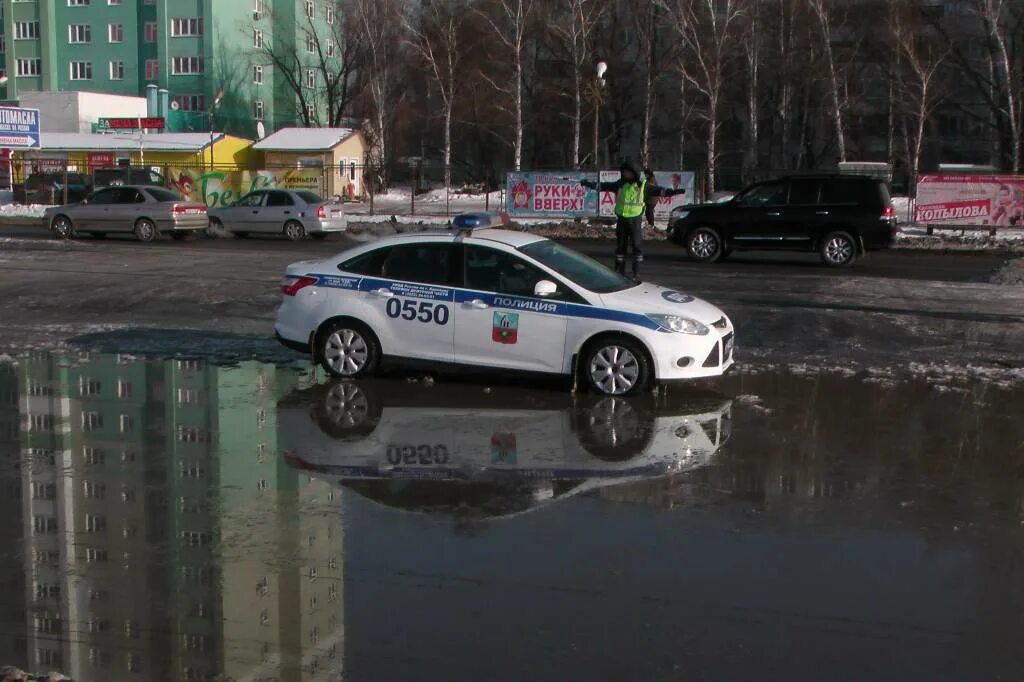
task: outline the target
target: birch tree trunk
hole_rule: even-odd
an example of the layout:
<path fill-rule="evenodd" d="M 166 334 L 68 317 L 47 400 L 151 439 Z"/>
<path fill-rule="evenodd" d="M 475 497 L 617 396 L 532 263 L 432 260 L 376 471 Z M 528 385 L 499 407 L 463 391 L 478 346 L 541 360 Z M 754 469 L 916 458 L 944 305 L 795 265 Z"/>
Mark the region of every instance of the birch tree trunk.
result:
<path fill-rule="evenodd" d="M 822 46 L 822 53 L 824 57 L 831 109 L 832 123 L 836 140 L 839 162 L 847 161 L 844 118 L 844 108 L 842 100 L 840 77 L 835 63 L 834 52 L 831 39 L 832 35 L 832 22 L 830 14 L 830 8 L 831 0 L 808 0 L 816 16 L 821 34 Z"/>

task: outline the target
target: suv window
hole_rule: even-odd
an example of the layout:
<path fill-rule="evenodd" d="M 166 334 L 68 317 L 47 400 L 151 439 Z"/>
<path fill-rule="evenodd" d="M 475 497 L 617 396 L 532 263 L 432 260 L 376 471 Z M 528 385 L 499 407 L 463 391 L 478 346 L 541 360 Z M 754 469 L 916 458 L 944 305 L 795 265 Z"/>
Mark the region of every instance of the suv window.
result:
<path fill-rule="evenodd" d="M 779 181 L 766 183 L 752 187 L 740 195 L 737 200 L 742 206 L 753 207 L 780 206 L 786 204 L 787 194 L 787 183 Z"/>
<path fill-rule="evenodd" d="M 402 245 L 392 247 L 383 264 L 382 277 L 409 282 L 449 286 L 452 285 L 453 244 L 445 242 L 429 242 L 425 243 Z"/>
<path fill-rule="evenodd" d="M 465 248 L 465 288 L 523 297 L 533 297 L 536 283 L 542 280 L 551 278 L 544 272 L 516 256 L 498 250 L 480 246 L 470 245 Z"/>
<path fill-rule="evenodd" d="M 821 202 L 824 204 L 855 204 L 864 200 L 862 188 L 869 184 L 854 180 L 835 179 L 831 179 L 823 183 Z"/>
<path fill-rule="evenodd" d="M 789 201 L 789 205 L 816 205 L 818 202 L 820 181 L 813 179 L 794 179 L 790 180 Z"/>
<path fill-rule="evenodd" d="M 268 193 L 268 196 L 266 205 L 270 207 L 294 206 L 294 202 L 291 196 L 285 192 L 276 191 Z"/>

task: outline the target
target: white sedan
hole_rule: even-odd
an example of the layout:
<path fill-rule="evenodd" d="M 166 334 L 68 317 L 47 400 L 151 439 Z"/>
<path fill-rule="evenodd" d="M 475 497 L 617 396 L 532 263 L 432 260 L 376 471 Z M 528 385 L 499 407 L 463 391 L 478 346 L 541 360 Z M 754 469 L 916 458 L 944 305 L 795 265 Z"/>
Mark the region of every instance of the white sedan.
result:
<path fill-rule="evenodd" d="M 423 232 L 382 239 L 321 261 L 307 261 L 289 265 L 282 285 L 283 297 L 274 333 L 286 346 L 309 354 L 334 377 L 362 377 L 374 373 L 382 363 L 568 376 L 583 379 L 594 392 L 620 396 L 644 390 L 653 383 L 721 375 L 733 365 L 734 329 L 728 317 L 714 305 L 684 293 L 653 284 L 634 282 L 585 256 L 551 240 L 523 232 L 495 228 L 500 220 L 485 214 L 458 216 L 451 231 Z"/>

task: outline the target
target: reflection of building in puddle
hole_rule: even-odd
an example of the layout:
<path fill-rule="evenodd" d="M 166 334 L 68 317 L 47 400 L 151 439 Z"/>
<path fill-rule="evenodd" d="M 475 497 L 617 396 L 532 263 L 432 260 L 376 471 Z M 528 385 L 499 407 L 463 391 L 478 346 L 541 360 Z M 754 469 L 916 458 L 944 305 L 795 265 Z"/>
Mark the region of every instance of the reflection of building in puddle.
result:
<path fill-rule="evenodd" d="M 341 535 L 330 488 L 299 475 L 279 461 L 275 412 L 277 395 L 300 384 L 301 375 L 250 362 L 226 369 L 191 360 L 154 361 L 126 356 L 59 357 L 41 354 L 21 359 L 18 365 L 21 475 L 26 615 L 15 661 L 34 668 L 61 669 L 76 679 L 199 679 L 221 674 L 236 679 L 276 676 L 310 680 L 341 664 Z"/>
<path fill-rule="evenodd" d="M 25 607 L 23 567 L 18 555 L 22 542 L 22 489 L 19 444 L 19 429 L 18 386 L 16 368 L 10 364 L 0 363 L 0 596 L 0 664 L 22 659 L 24 652 L 26 611 Z"/>
<path fill-rule="evenodd" d="M 730 401 L 713 394 L 678 393 L 625 398 L 578 396 L 504 388 L 489 394 L 478 388 L 453 385 L 423 386 L 383 381 L 323 384 L 289 396 L 279 405 L 280 437 L 288 462 L 387 506 L 425 513 L 442 513 L 454 516 L 457 529 L 471 533 L 480 527 L 471 520 L 506 517 L 536 509 L 557 500 L 607 487 L 691 470 L 706 465 L 729 435 Z"/>

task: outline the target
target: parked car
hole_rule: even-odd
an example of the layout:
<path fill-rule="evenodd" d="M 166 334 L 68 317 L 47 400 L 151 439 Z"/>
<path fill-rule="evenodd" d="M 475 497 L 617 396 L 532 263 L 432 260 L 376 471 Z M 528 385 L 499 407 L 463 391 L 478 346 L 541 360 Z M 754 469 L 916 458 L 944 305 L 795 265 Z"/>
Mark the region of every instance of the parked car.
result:
<path fill-rule="evenodd" d="M 252 233 L 281 234 L 294 241 L 310 236 L 319 239 L 325 238 L 329 233 L 343 231 L 348 228 L 343 204 L 326 201 L 312 191 L 273 189 L 255 191 L 246 195 L 230 206 L 223 208 L 213 209 L 209 212 L 211 228 L 223 228 L 240 237 L 245 237 Z"/>
<path fill-rule="evenodd" d="M 167 180 L 159 173 L 149 168 L 140 167 L 118 166 L 120 167 L 102 168 L 94 170 L 92 174 L 92 188 L 97 189 L 110 186 L 137 185 L 164 187 L 169 187 Z"/>
<path fill-rule="evenodd" d="M 868 176 L 834 175 L 830 176 L 795 176 L 754 184 L 727 202 L 679 207 L 673 210 L 669 221 L 668 238 L 686 248 L 696 262 L 714 262 L 738 250 L 774 250 L 818 252 L 826 265 L 833 266 L 848 266 L 868 251 L 889 248 L 895 239 L 896 217 L 886 183 Z"/>
<path fill-rule="evenodd" d="M 452 231 L 412 233 L 382 239 L 324 259 L 291 264 L 285 274 L 275 331 L 281 343 L 316 359 L 328 374 L 342 379 L 372 375 L 381 364 L 423 365 L 447 372 L 457 368 L 500 374 L 522 373 L 581 378 L 596 394 L 623 395 L 641 392 L 655 383 L 720 376 L 734 364 L 734 327 L 728 317 L 714 305 L 682 292 L 627 278 L 561 244 L 529 233 L 494 228 L 501 224 L 496 216 L 466 215 L 456 217 Z"/>
<path fill-rule="evenodd" d="M 126 185 L 105 188 L 91 194 L 79 202 L 50 208 L 45 211 L 45 220 L 56 238 L 71 239 L 81 232 L 86 232 L 97 238 L 104 238 L 109 233 L 133 233 L 139 241 L 152 242 L 162 232 L 170 234 L 172 238 L 180 240 L 192 233 L 203 230 L 208 226 L 207 208 L 204 204 L 186 201 L 177 194 L 164 188 L 138 185 Z"/>
<path fill-rule="evenodd" d="M 63 203 L 78 202 L 91 191 L 88 178 L 80 173 L 65 173 L 61 171 L 49 171 L 31 174 L 26 180 L 22 189 L 24 194 L 16 190 L 15 197 L 20 198 L 24 195 L 26 203 L 50 205 Z"/>

